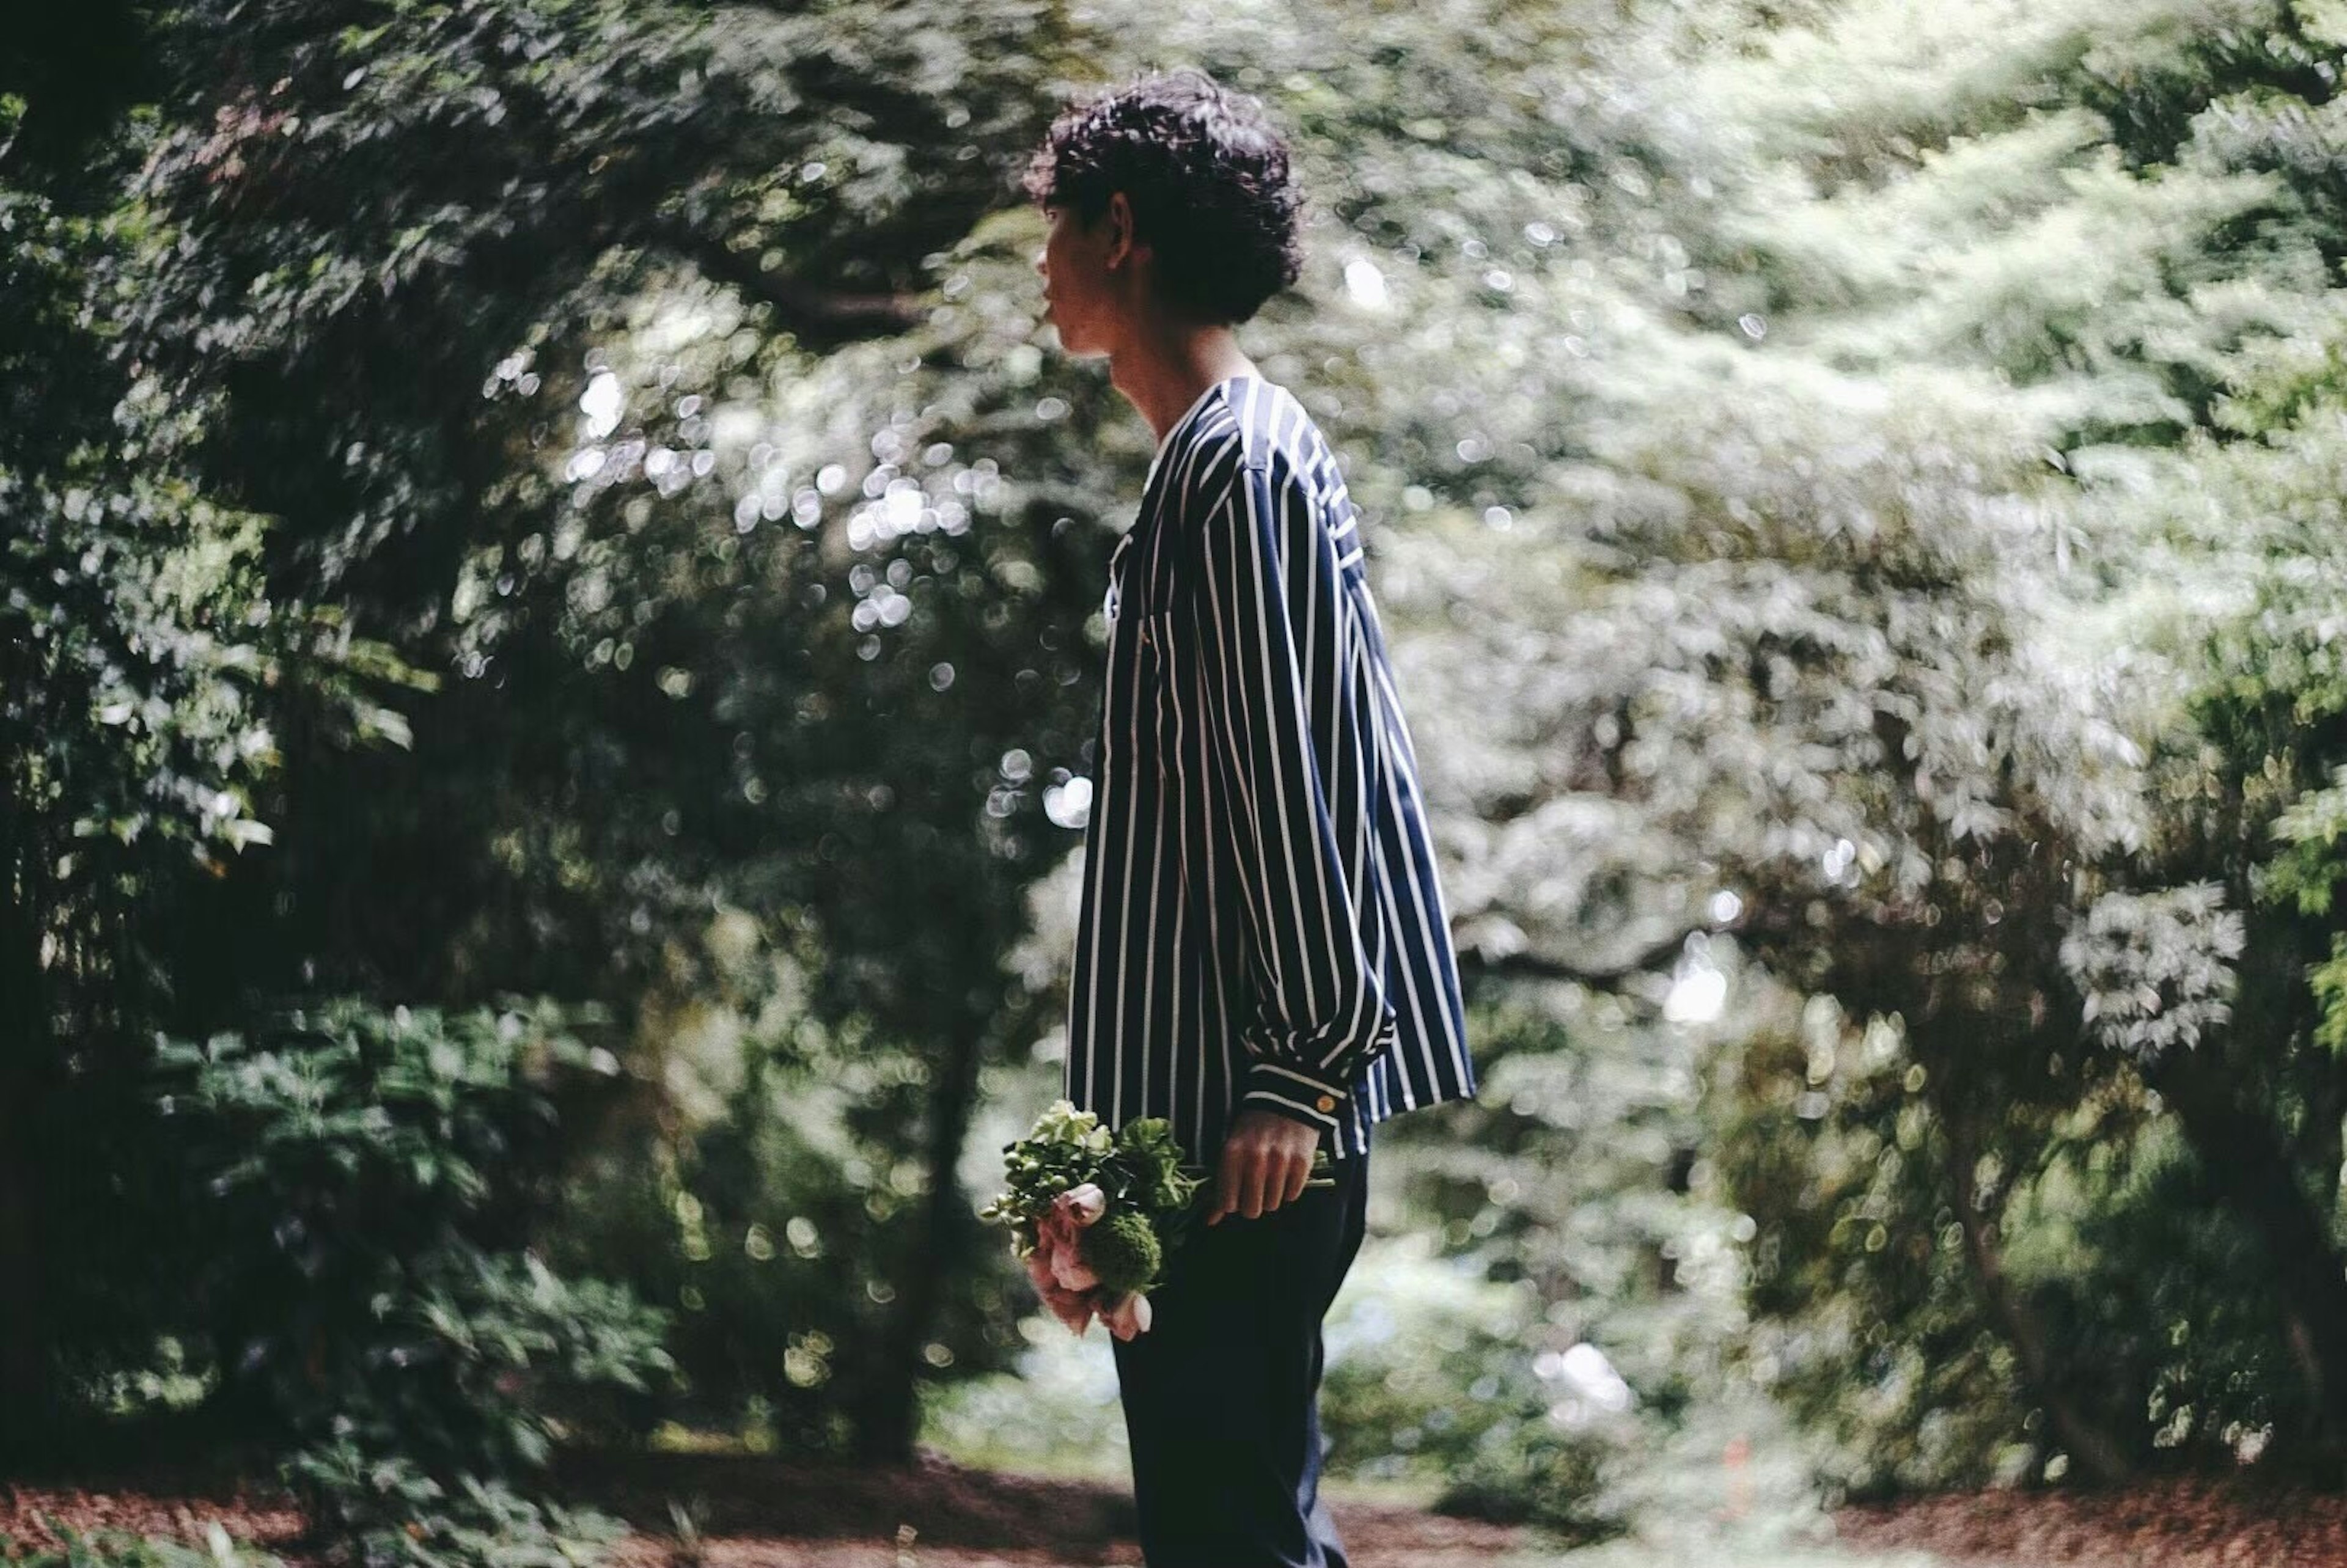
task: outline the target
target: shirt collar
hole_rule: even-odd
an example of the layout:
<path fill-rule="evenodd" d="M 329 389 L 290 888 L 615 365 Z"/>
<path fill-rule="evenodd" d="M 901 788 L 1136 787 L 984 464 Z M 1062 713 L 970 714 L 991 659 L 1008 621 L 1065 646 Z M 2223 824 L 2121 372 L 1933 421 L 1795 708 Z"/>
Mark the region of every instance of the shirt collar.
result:
<path fill-rule="evenodd" d="M 1158 445 L 1148 469 L 1147 482 L 1153 483 L 1159 466 L 1171 446 L 1205 405 L 1220 391 L 1235 383 L 1257 378 L 1243 374 L 1223 378 L 1213 383 L 1200 392 L 1182 415 L 1170 426 Z"/>

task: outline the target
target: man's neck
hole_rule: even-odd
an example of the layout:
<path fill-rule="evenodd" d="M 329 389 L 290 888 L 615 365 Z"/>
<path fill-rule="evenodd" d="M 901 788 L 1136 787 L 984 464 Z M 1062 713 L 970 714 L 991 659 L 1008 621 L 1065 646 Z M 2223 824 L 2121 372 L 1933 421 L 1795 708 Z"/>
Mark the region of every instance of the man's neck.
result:
<path fill-rule="evenodd" d="M 1159 443 L 1207 387 L 1231 376 L 1259 374 L 1256 365 L 1239 348 L 1229 326 L 1217 326 L 1177 332 L 1159 340 L 1143 340 L 1111 356 L 1110 379 L 1149 423 Z"/>

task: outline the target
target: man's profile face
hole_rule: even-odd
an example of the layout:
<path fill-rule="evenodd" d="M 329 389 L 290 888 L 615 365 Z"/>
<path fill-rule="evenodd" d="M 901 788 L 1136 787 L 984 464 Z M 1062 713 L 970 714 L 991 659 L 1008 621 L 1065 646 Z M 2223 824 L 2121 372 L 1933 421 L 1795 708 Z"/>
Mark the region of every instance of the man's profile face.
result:
<path fill-rule="evenodd" d="M 1056 329 L 1063 349 L 1073 355 L 1106 354 L 1116 342 L 1119 321 L 1129 309 L 1127 299 L 1134 248 L 1129 243 L 1129 209 L 1121 191 L 1112 195 L 1108 208 L 1089 229 L 1071 206 L 1055 202 L 1045 207 L 1048 237 L 1035 265 L 1044 279 L 1045 317 Z"/>

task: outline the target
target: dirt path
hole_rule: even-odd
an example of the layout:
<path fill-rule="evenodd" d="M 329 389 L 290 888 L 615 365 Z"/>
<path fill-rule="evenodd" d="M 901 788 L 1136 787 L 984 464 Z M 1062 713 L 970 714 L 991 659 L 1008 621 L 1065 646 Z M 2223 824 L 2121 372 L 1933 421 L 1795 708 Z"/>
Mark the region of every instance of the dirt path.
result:
<path fill-rule="evenodd" d="M 2109 1495 L 1992 1493 L 1923 1499 L 1886 1509 L 1855 1509 L 1812 1522 L 1820 1531 L 1721 1527 L 1700 1508 L 1667 1509 L 1639 1535 L 1582 1553 L 1563 1553 L 1532 1531 L 1432 1515 L 1409 1502 L 1332 1485 L 1331 1510 L 1359 1568 L 2347 1568 L 2347 1498 L 2226 1481 L 2155 1482 Z M 563 1494 L 627 1519 L 638 1532 L 622 1546 L 617 1568 L 1095 1568 L 1141 1563 L 1131 1532 L 1130 1495 L 1121 1485 L 987 1471 L 930 1457 L 907 1470 L 802 1465 L 757 1456 L 659 1455 L 573 1457 L 561 1467 Z M 0 1532 L 26 1542 L 54 1543 L 44 1520 L 200 1541 L 210 1522 L 302 1568 L 299 1516 L 259 1484 L 193 1484 L 161 1475 L 97 1486 L 0 1484 Z M 697 1552 L 674 1533 L 672 1502 L 696 1518 Z"/>
<path fill-rule="evenodd" d="M 637 1531 L 618 1552 L 615 1568 L 693 1568 L 675 1534 L 671 1501 L 693 1514 L 702 1568 L 1091 1568 L 1142 1563 L 1132 1532 L 1130 1494 L 1121 1486 L 973 1471 L 933 1457 L 907 1471 L 802 1464 L 755 1456 L 654 1455 L 569 1457 L 560 1471 L 561 1494 L 623 1518 Z M 0 1532 L 21 1542 L 58 1545 L 49 1521 L 84 1532 L 112 1529 L 198 1542 L 214 1521 L 234 1536 L 302 1568 L 302 1516 L 262 1485 L 208 1482 L 185 1476 L 155 1475 L 94 1485 L 0 1483 Z M 1521 1561 L 1527 1532 L 1500 1525 L 1434 1516 L 1408 1504 L 1346 1495 L 1332 1488 L 1331 1510 L 1349 1547 L 1378 1568 L 1443 1568 Z"/>
<path fill-rule="evenodd" d="M 2347 1498 L 2233 1481 L 2185 1480 L 2145 1483 L 2118 1492 L 2031 1494 L 2004 1492 L 1920 1499 L 1888 1509 L 1845 1510 L 1836 1518 L 1842 1541 L 1875 1551 L 1923 1550 L 1957 1563 L 2061 1564 L 2070 1568 L 2336 1568 L 2347 1563 Z"/>
<path fill-rule="evenodd" d="M 794 1466 L 770 1460 L 721 1456 L 649 1456 L 617 1460 L 577 1460 L 565 1468 L 565 1491 L 618 1513 L 645 1532 L 630 1542 L 626 1568 L 669 1568 L 668 1499 L 691 1500 L 700 1515 L 708 1568 L 1076 1568 L 1140 1563 L 1127 1489 L 1101 1483 L 970 1471 L 933 1456 L 904 1471 Z M 1537 1545 L 1523 1530 L 1483 1522 L 1439 1517 L 1405 1503 L 1374 1500 L 1331 1488 L 1329 1502 L 1340 1533 L 1357 1558 L 1382 1568 L 1456 1568 L 1460 1564 L 1505 1562 Z"/>

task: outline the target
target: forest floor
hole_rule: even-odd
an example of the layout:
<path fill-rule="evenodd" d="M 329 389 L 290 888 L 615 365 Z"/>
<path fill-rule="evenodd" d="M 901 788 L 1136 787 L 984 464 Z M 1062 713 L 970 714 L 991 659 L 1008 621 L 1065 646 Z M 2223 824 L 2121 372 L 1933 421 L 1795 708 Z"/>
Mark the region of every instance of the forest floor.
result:
<path fill-rule="evenodd" d="M 1526 1568 L 1555 1563 L 1576 1568 L 2347 1568 L 2347 1499 L 2219 1481 L 2170 1481 L 2097 1495 L 1993 1493 L 1936 1497 L 1881 1509 L 1849 1509 L 1791 1524 L 1743 1515 L 1737 1498 L 1578 1553 L 1525 1528 L 1442 1517 L 1395 1492 L 1331 1483 L 1328 1500 L 1356 1568 Z M 659 1455 L 573 1459 L 563 1468 L 563 1491 L 626 1519 L 637 1532 L 620 1547 L 620 1568 L 684 1568 L 671 1503 L 695 1515 L 702 1568 L 1078 1568 L 1139 1563 L 1127 1489 L 1105 1482 L 973 1470 L 930 1454 L 909 1471 L 805 1465 L 751 1456 Z M 158 1476 L 134 1486 L 10 1485 L 0 1496 L 0 1535 L 53 1544 L 46 1522 L 200 1539 L 208 1522 L 298 1564 L 301 1518 L 259 1487 L 178 1485 Z"/>

